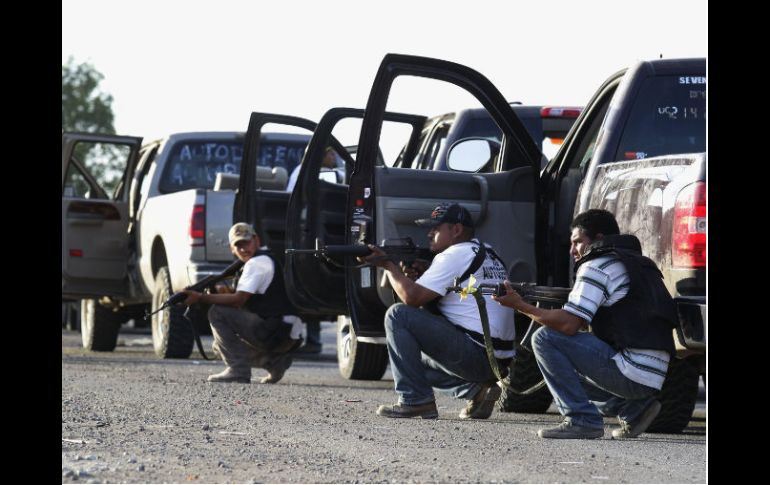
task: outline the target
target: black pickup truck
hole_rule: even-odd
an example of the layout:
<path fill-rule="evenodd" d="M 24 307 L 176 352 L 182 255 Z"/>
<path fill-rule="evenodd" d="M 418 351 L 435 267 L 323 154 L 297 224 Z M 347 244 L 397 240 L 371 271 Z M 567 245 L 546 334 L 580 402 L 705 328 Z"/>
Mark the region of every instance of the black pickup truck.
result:
<path fill-rule="evenodd" d="M 501 142 L 502 133 L 485 108 L 470 108 L 442 114 L 427 119 L 420 134 L 417 151 L 412 159 L 405 158 L 403 151 L 392 166 L 402 168 L 415 168 L 433 170 L 448 170 L 446 158 L 450 147 L 458 140 L 473 137 L 481 137 Z M 554 151 L 561 143 L 582 111 L 582 107 L 530 106 L 516 102 L 510 103 L 514 112 L 525 127 L 535 143 L 543 152 Z M 541 162 L 542 168 L 548 163 L 549 159 L 543 155 Z M 492 167 L 488 165 L 479 171 L 491 171 Z"/>
<path fill-rule="evenodd" d="M 705 59 L 661 60 L 640 63 L 609 78 L 586 105 L 556 156 L 541 170 L 543 154 L 503 95 L 484 76 L 465 66 L 441 60 L 388 53 L 376 75 L 363 118 L 354 167 L 343 185 L 317 180 L 318 161 L 334 125 L 347 116 L 362 116 L 361 110 L 334 109 L 326 114 L 311 139 L 302 174 L 288 207 L 286 247 L 310 249 L 318 243 L 378 243 L 384 239 L 409 238 L 426 247 L 425 233 L 412 222 L 430 211 L 437 203 L 449 200 L 465 205 L 475 217 L 478 237 L 492 244 L 509 266 L 511 281 L 529 281 L 551 286 L 570 286 L 572 263 L 568 253 L 570 221 L 576 213 L 596 206 L 614 211 L 623 231 L 638 235 L 645 251 L 664 271 L 666 283 L 679 304 L 681 324 L 675 332 L 680 359 L 673 361 L 661 398 L 664 408 L 651 430 L 679 432 L 688 424 L 696 400 L 699 373 L 705 373 L 705 225 Z M 502 132 L 500 143 L 480 136 L 455 141 L 447 150 L 448 170 L 422 170 L 385 166 L 378 162 L 380 137 L 393 81 L 400 76 L 413 76 L 451 83 L 467 91 L 479 101 Z M 390 287 L 383 286 L 381 270 L 349 264 L 339 266 L 299 253 L 286 259 L 287 289 L 294 302 L 312 309 L 319 304 L 327 314 L 341 315 L 338 320 L 338 352 L 340 371 L 346 378 L 379 380 L 388 364 L 384 341 L 383 314 L 396 299 Z M 552 402 L 549 393 L 517 401 L 516 396 L 503 396 L 505 410 L 544 412 Z M 423 118 L 403 118 L 413 129 L 402 156 L 408 160 L 417 154 Z M 324 203 L 331 197 L 336 204 Z"/>

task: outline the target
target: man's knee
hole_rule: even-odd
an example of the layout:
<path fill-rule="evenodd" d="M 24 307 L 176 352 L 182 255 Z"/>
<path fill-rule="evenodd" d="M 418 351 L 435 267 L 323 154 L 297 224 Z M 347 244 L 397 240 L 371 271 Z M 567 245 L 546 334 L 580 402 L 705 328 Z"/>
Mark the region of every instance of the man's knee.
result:
<path fill-rule="evenodd" d="M 226 319 L 228 314 L 232 311 L 232 307 L 222 305 L 214 304 L 209 308 L 208 315 L 208 319 L 212 327 L 216 327 L 222 323 Z"/>
<path fill-rule="evenodd" d="M 419 310 L 403 303 L 397 303 L 390 306 L 385 315 L 385 328 L 387 333 L 393 332 L 394 329 L 406 323 L 408 317 L 408 313 L 415 310 Z"/>
<path fill-rule="evenodd" d="M 543 349 L 551 343 L 552 343 L 554 338 L 558 337 L 559 332 L 547 327 L 543 326 L 537 330 L 533 333 L 532 340 L 532 349 L 536 356 L 541 355 Z"/>

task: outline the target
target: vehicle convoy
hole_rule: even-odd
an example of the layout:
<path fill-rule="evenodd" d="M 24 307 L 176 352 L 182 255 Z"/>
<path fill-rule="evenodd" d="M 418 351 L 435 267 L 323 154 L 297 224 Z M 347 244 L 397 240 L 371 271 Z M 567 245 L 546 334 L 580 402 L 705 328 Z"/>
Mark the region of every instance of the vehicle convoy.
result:
<path fill-rule="evenodd" d="M 65 132 L 62 138 L 62 298 L 81 301 L 80 321 L 84 347 L 90 350 L 110 351 L 114 349 L 121 324 L 132 318 L 139 325 L 146 310 L 155 311 L 174 293 L 210 275 L 219 273 L 233 261 L 227 236 L 232 220 L 234 199 L 243 157 L 244 133 L 230 132 L 177 133 L 141 146 L 142 138 Z M 310 136 L 284 133 L 264 133 L 256 167 L 250 171 L 254 190 L 283 193 L 289 173 L 298 164 Z M 193 349 L 193 328 L 183 316 L 184 307 L 172 306 L 153 315 L 151 321 L 154 350 L 160 356 L 166 358 L 187 358 Z M 104 161 L 111 161 L 113 172 L 123 174 L 115 187 L 109 185 Z M 204 311 L 194 314 L 199 329 L 208 329 Z"/>
<path fill-rule="evenodd" d="M 572 286 L 572 263 L 569 253 L 569 225 L 574 215 L 590 208 L 604 208 L 614 213 L 623 232 L 635 234 L 641 241 L 644 254 L 656 261 L 679 308 L 680 326 L 673 330 L 679 359 L 673 359 L 660 398 L 664 408 L 649 430 L 679 433 L 689 422 L 697 396 L 699 372 L 705 374 L 706 320 L 705 59 L 658 60 L 642 62 L 607 79 L 583 110 L 558 152 L 541 171 L 542 152 L 503 95 L 481 74 L 465 66 L 441 60 L 388 53 L 376 75 L 363 118 L 354 168 L 346 184 L 327 185 L 308 171 L 293 194 L 288 211 L 289 223 L 286 248 L 314 249 L 317 245 L 371 243 L 409 238 L 419 246 L 428 247 L 424 231 L 412 223 L 443 201 L 461 202 L 474 216 L 477 237 L 491 244 L 509 266 L 509 280 L 558 287 Z M 352 379 L 381 379 L 387 364 L 383 320 L 386 309 L 397 300 L 380 269 L 355 264 L 352 258 L 337 261 L 300 253 L 286 255 L 286 280 L 299 304 L 319 304 L 330 315 L 338 314 L 338 357 L 341 374 Z M 446 145 L 446 170 L 423 170 L 384 166 L 377 163 L 379 140 L 393 81 L 400 76 L 417 76 L 456 84 L 477 98 L 501 132 L 500 143 L 485 136 L 464 137 Z M 500 403 L 504 411 L 545 412 L 552 400 L 545 388 L 528 396 L 505 393 Z M 323 117 L 307 150 L 320 150 L 335 123 L 349 113 L 333 109 Z M 542 379 L 532 358 L 520 360 L 511 371 L 511 380 L 521 385 Z M 416 159 L 423 124 L 415 118 L 411 137 L 404 148 L 403 160 Z M 332 195 L 337 204 L 319 203 Z M 346 286 L 344 299 L 338 288 Z"/>

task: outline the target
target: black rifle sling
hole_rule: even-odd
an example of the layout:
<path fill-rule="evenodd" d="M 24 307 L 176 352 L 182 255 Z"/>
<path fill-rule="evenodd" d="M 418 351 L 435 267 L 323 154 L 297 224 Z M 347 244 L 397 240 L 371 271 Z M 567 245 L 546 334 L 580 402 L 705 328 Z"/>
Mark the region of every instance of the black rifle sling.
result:
<path fill-rule="evenodd" d="M 198 349 L 200 353 L 205 360 L 211 360 L 204 351 L 200 336 L 192 319 L 189 315 L 191 307 L 188 307 L 184 313 L 184 317 L 187 319 L 191 326 L 192 332 Z"/>
<path fill-rule="evenodd" d="M 486 249 L 484 244 L 480 240 L 479 245 L 479 249 L 471 263 L 464 273 L 457 279 L 457 284 L 460 285 L 479 269 L 482 265 L 486 257 Z"/>

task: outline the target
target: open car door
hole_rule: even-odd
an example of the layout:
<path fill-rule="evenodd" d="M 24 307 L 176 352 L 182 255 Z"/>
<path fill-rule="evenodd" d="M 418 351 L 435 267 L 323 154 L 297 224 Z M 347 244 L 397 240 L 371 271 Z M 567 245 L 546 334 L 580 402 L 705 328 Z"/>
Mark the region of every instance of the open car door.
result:
<path fill-rule="evenodd" d="M 334 128 L 344 119 L 362 119 L 365 110 L 348 108 L 333 108 L 323 116 L 311 139 L 302 162 L 298 180 L 290 199 L 286 222 L 286 248 L 299 249 L 316 249 L 316 241 L 319 246 L 345 244 L 345 219 L 348 188 L 347 179 L 341 183 L 333 182 L 321 176 L 322 162 L 326 148 L 331 146 L 345 162 L 346 174 L 350 174 L 354 165 L 354 158 L 347 148 L 342 147 L 332 135 Z M 348 313 L 345 292 L 345 279 L 344 264 L 356 264 L 352 257 L 338 263 L 320 259 L 310 254 L 288 254 L 286 258 L 285 279 L 289 297 L 294 305 L 304 313 L 334 318 Z M 419 134 L 426 118 L 422 116 L 394 113 L 383 113 L 384 121 L 407 124 L 411 126 L 411 135 L 405 149 L 408 153 L 416 151 Z"/>
<path fill-rule="evenodd" d="M 369 97 L 359 139 L 357 161 L 350 180 L 346 212 L 346 243 L 378 243 L 384 239 L 411 237 L 417 245 L 427 247 L 426 230 L 415 225 L 413 220 L 428 216 L 437 204 L 447 201 L 458 202 L 470 210 L 476 225 L 476 237 L 492 245 L 508 266 L 513 279 L 519 281 L 535 281 L 537 272 L 535 249 L 539 242 L 536 237 L 535 216 L 538 203 L 538 176 L 542 154 L 501 93 L 480 73 L 459 64 L 423 57 L 389 54 L 382 61 Z M 386 106 L 393 82 L 399 76 L 416 76 L 452 83 L 474 96 L 488 111 L 503 133 L 498 157 L 489 156 L 495 173 L 420 170 L 376 166 L 379 139 Z M 381 286 L 382 270 L 365 266 L 346 269 L 346 291 L 351 319 L 356 337 L 384 343 L 384 315 L 387 308 L 396 301 L 392 288 Z"/>
<path fill-rule="evenodd" d="M 266 169 L 257 165 L 261 158 L 262 139 L 269 135 L 262 132 L 266 124 L 273 124 L 308 130 L 306 135 L 290 135 L 301 141 L 304 149 L 317 123 L 303 118 L 278 114 L 252 112 L 244 143 L 243 157 L 239 182 L 239 189 L 236 195 L 233 212 L 233 222 L 249 222 L 260 236 L 263 245 L 268 245 L 276 258 L 283 264 L 286 224 L 286 215 L 290 193 L 283 188 L 265 190 L 259 186 L 259 171 Z M 288 176 L 293 167 L 288 167 Z"/>
<path fill-rule="evenodd" d="M 127 269 L 129 258 L 129 188 L 142 139 L 134 137 L 76 133 L 62 133 L 62 298 L 95 298 L 103 296 L 127 296 L 129 292 Z"/>

